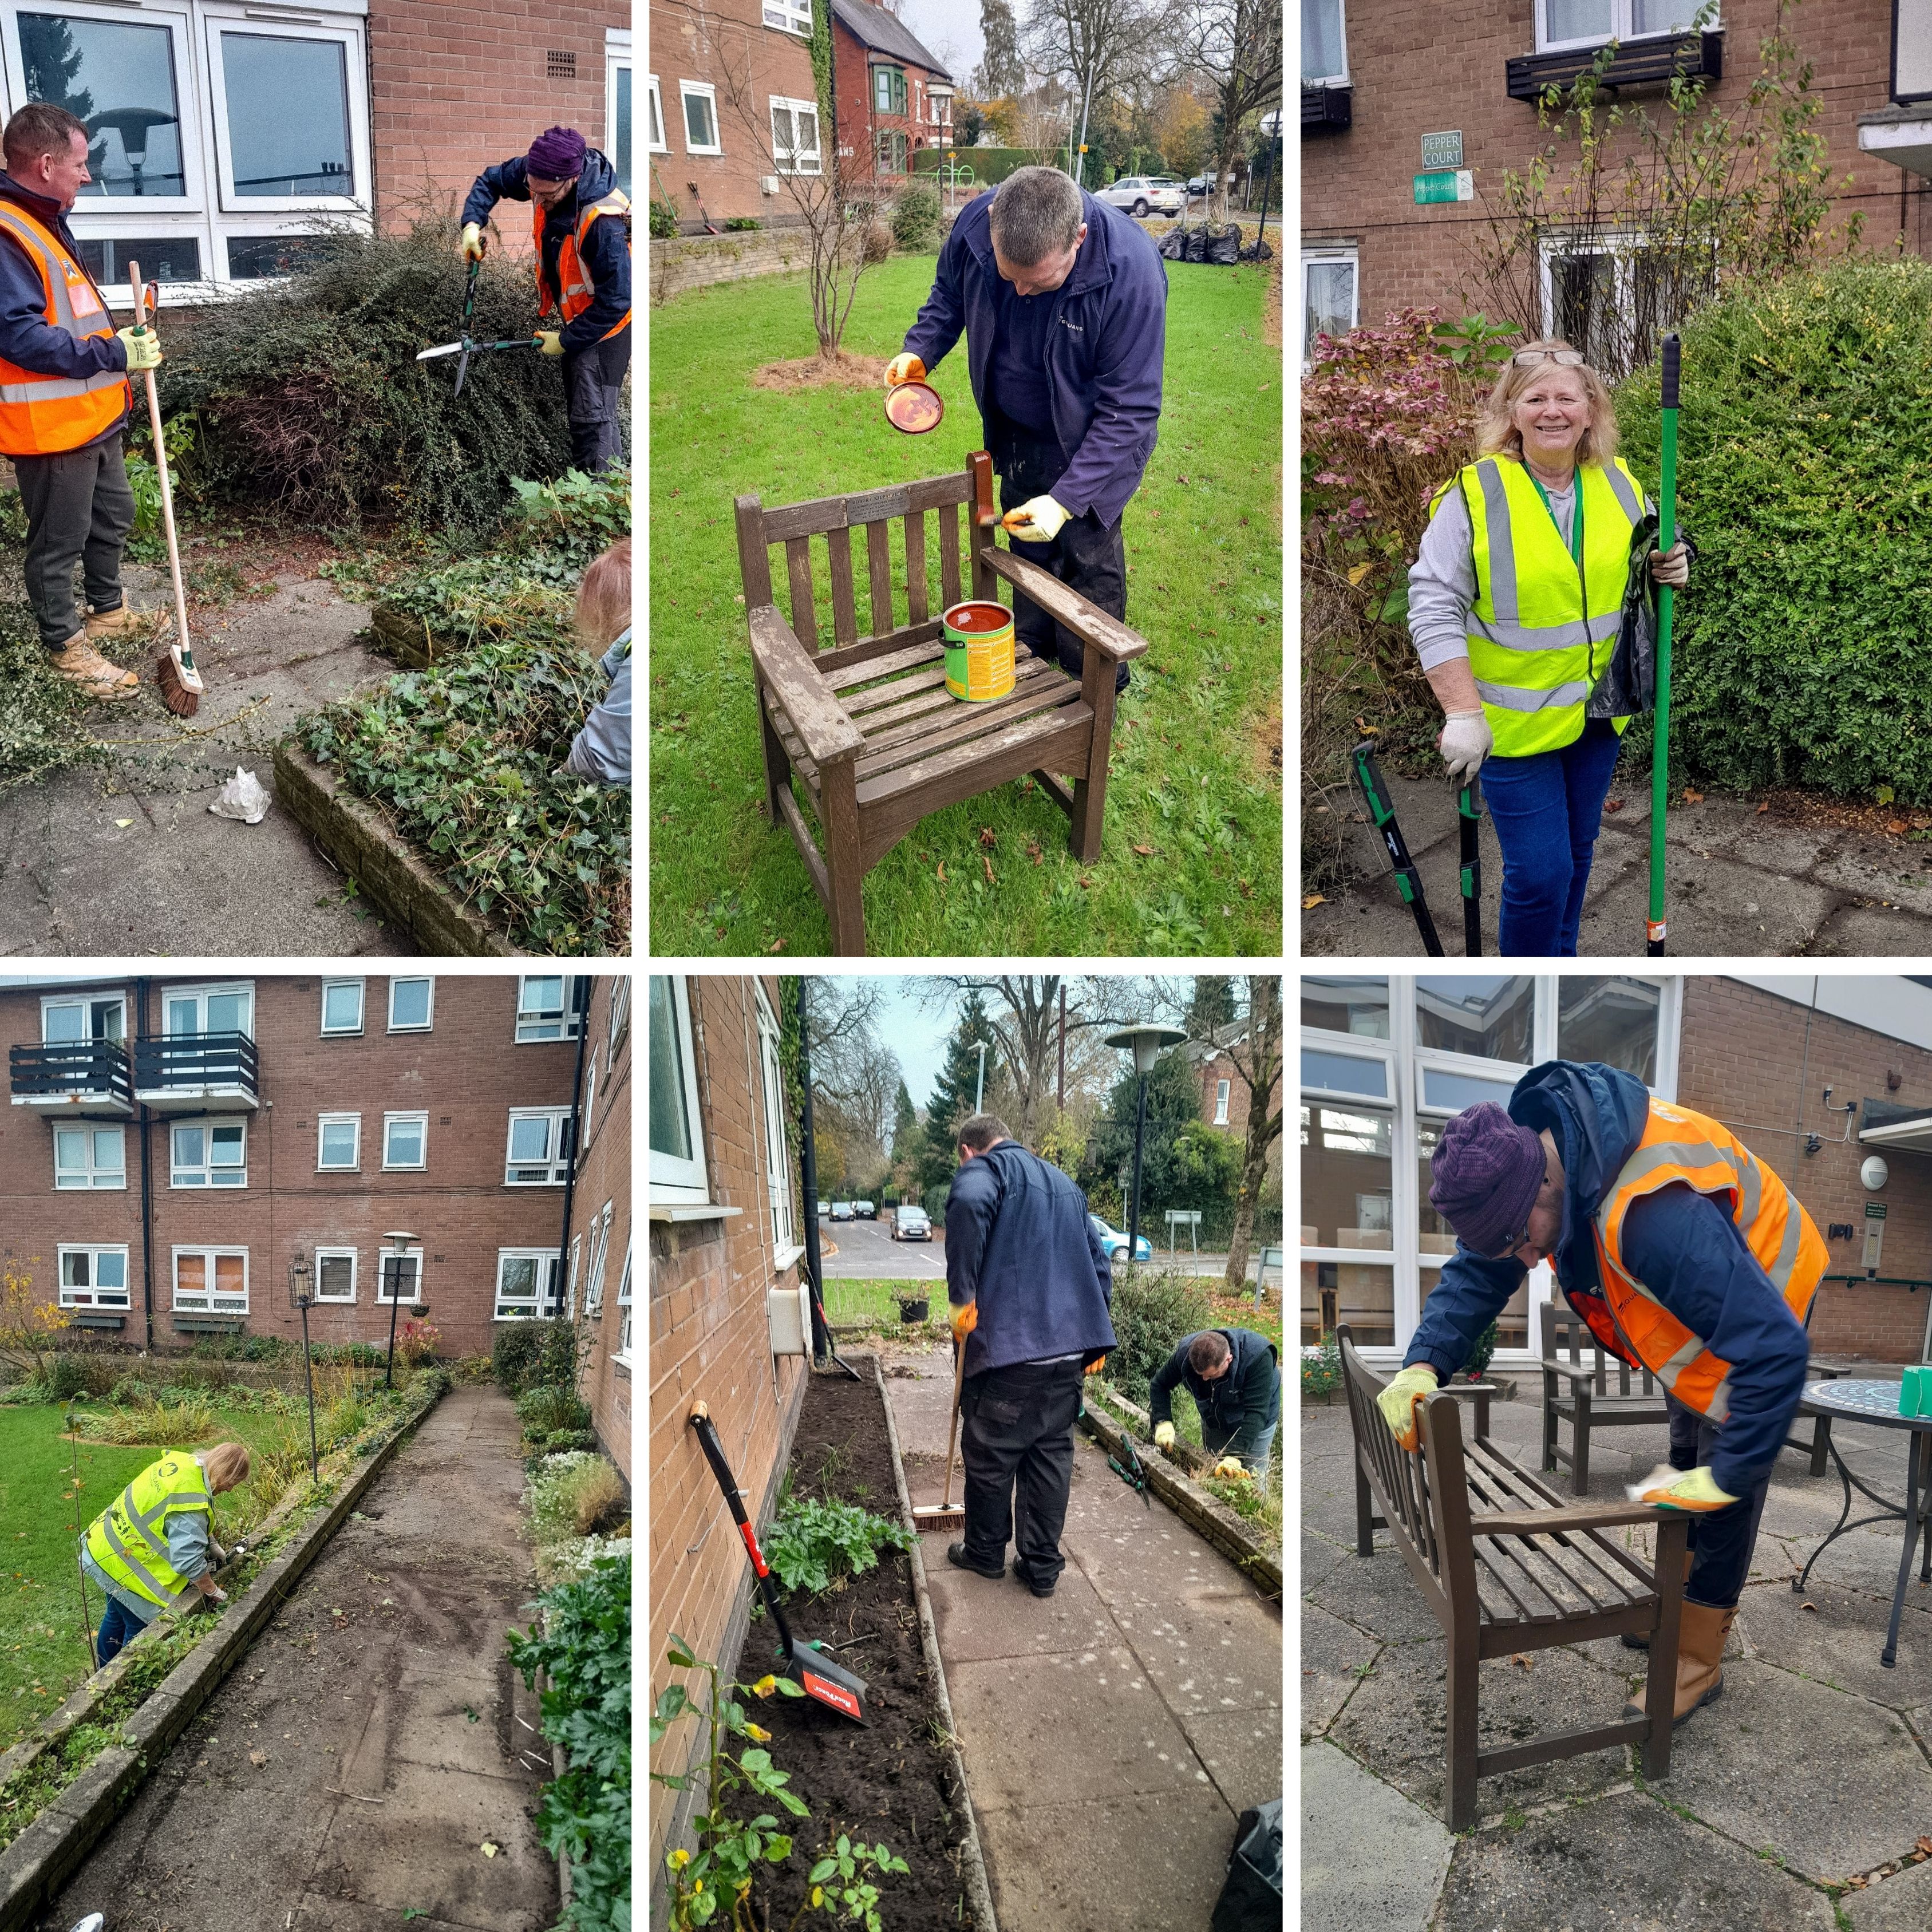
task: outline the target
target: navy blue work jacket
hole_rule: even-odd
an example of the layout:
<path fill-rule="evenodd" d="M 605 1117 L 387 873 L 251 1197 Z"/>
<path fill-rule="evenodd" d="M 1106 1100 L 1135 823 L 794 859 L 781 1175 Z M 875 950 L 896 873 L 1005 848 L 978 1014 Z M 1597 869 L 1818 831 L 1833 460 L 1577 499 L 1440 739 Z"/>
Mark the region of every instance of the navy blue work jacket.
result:
<path fill-rule="evenodd" d="M 1220 1434 L 1230 1433 L 1251 1420 L 1263 1428 L 1278 1423 L 1281 1410 L 1280 1370 L 1274 1344 L 1258 1332 L 1238 1328 L 1218 1330 L 1230 1344 L 1233 1358 L 1226 1374 L 1210 1380 L 1202 1377 L 1189 1365 L 1189 1352 L 1199 1331 L 1184 1338 L 1152 1380 L 1148 1408 L 1150 1423 L 1156 1425 L 1172 1420 L 1172 1391 L 1184 1382 L 1193 1398 L 1204 1426 Z"/>

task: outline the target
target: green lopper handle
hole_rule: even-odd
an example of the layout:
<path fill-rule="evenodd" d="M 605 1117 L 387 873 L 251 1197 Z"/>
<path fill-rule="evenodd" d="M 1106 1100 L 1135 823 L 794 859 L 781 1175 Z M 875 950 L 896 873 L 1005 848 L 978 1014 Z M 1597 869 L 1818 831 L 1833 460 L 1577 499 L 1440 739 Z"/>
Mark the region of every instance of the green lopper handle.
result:
<path fill-rule="evenodd" d="M 1664 954 L 1666 926 L 1665 915 L 1666 826 L 1669 786 L 1669 732 L 1674 589 L 1668 585 L 1659 586 L 1657 688 L 1654 740 L 1648 916 L 1646 952 L 1653 957 Z M 1661 350 L 1661 445 L 1659 514 L 1660 550 L 1667 554 L 1676 542 L 1676 497 L 1681 351 L 1679 337 L 1673 332 L 1664 337 Z"/>

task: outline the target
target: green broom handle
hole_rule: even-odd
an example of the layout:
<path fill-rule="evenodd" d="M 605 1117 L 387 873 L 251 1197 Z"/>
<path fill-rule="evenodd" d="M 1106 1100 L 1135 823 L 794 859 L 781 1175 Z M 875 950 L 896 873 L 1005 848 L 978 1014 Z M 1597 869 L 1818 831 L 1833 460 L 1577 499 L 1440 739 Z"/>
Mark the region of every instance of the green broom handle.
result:
<path fill-rule="evenodd" d="M 1653 765 L 1648 944 L 1648 956 L 1662 956 L 1666 950 L 1665 888 L 1672 629 L 1674 602 L 1674 588 L 1665 584 L 1658 589 L 1658 642 Z M 1676 491 L 1681 345 L 1674 332 L 1663 338 L 1661 365 L 1661 471 L 1660 496 L 1660 550 L 1666 555 L 1676 542 Z"/>

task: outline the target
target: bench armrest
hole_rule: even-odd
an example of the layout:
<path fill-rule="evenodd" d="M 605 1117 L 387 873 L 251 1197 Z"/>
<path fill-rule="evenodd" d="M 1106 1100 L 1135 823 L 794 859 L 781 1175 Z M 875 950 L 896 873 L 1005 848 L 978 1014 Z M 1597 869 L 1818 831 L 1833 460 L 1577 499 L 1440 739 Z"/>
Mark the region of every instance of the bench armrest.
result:
<path fill-rule="evenodd" d="M 1668 1514 L 1652 1506 L 1626 1502 L 1574 1504 L 1517 1511 L 1478 1513 L 1471 1516 L 1469 1526 L 1472 1536 L 1494 1536 L 1546 1534 L 1589 1530 L 1656 1522 Z"/>
<path fill-rule="evenodd" d="M 1598 1372 L 1594 1368 L 1545 1360 L 1540 1364 L 1545 1372 L 1561 1375 L 1574 1382 L 1594 1382 Z"/>
<path fill-rule="evenodd" d="M 1144 654 L 1149 647 L 1144 638 L 1106 614 L 1039 566 L 988 542 L 980 549 L 990 567 L 1081 640 L 1083 645 L 1113 662 L 1122 662 Z"/>
<path fill-rule="evenodd" d="M 774 605 L 754 608 L 748 614 L 751 647 L 760 683 L 772 693 L 810 758 L 820 767 L 854 755 L 864 747 L 863 734 L 843 710 L 781 613 Z"/>

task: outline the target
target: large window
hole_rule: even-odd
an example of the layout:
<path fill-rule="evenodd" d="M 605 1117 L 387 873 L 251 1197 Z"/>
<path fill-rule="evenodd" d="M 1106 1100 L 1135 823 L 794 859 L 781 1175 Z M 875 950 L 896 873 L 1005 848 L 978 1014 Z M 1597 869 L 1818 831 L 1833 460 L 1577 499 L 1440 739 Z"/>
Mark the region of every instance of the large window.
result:
<path fill-rule="evenodd" d="M 1358 319 L 1358 259 L 1354 251 L 1324 251 L 1305 254 L 1301 262 L 1304 326 L 1301 353 L 1304 366 L 1312 357 L 1318 335 L 1340 338 L 1355 327 Z"/>
<path fill-rule="evenodd" d="M 232 30 L 210 25 L 211 53 L 221 78 L 220 98 L 225 110 L 216 118 L 224 205 L 284 209 L 310 206 L 324 200 L 352 201 L 356 192 L 348 73 L 349 38 L 330 32 Z"/>
<path fill-rule="evenodd" d="M 227 1121 L 202 1120 L 174 1124 L 170 1130 L 171 1184 L 175 1188 L 247 1186 L 246 1122 L 239 1120 Z"/>
<path fill-rule="evenodd" d="M 810 0 L 763 0 L 762 16 L 764 26 L 809 38 L 812 24 Z"/>
<path fill-rule="evenodd" d="M 788 1265 L 796 1252 L 788 1132 L 789 1106 L 780 1050 L 780 1028 L 763 988 L 754 983 L 760 1052 L 761 1094 L 765 1127 L 766 1175 L 776 1265 Z"/>
<path fill-rule="evenodd" d="M 426 1168 L 427 1114 L 422 1112 L 385 1113 L 383 1166 L 386 1170 L 413 1170 Z"/>
<path fill-rule="evenodd" d="M 880 64 L 872 68 L 874 86 L 873 105 L 876 112 L 904 116 L 907 111 L 907 81 L 903 68 Z"/>
<path fill-rule="evenodd" d="M 685 148 L 688 154 L 718 155 L 723 152 L 718 136 L 715 88 L 711 84 L 680 80 L 679 87 L 685 130 Z"/>
<path fill-rule="evenodd" d="M 58 1190 L 124 1189 L 126 1186 L 124 1130 L 119 1126 L 98 1126 L 82 1124 L 73 1126 L 56 1125 L 53 1130 L 55 1186 Z"/>
<path fill-rule="evenodd" d="M 392 978 L 389 982 L 388 1031 L 430 1031 L 433 1027 L 434 979 L 428 977 Z"/>
<path fill-rule="evenodd" d="M 664 135 L 662 88 L 658 76 L 653 75 L 647 76 L 647 146 L 651 152 L 667 152 L 670 151 Z"/>
<path fill-rule="evenodd" d="M 1566 975 L 1558 980 L 1557 1052 L 1564 1059 L 1600 1061 L 1632 1074 L 1649 1088 L 1655 1088 L 1662 989 L 1658 982 L 1625 976 Z"/>
<path fill-rule="evenodd" d="M 603 1303 L 609 1244 L 614 1212 L 614 1203 L 607 1200 L 590 1228 L 590 1243 L 583 1306 L 586 1318 L 600 1316 Z"/>
<path fill-rule="evenodd" d="M 629 974 L 619 974 L 613 980 L 609 1006 L 608 1064 L 614 1065 L 616 1053 L 628 1036 L 631 979 Z"/>
<path fill-rule="evenodd" d="M 709 1200 L 687 983 L 681 976 L 652 976 L 650 980 L 650 1186 L 653 1202 L 697 1203 Z"/>
<path fill-rule="evenodd" d="M 904 174 L 907 169 L 907 137 L 902 130 L 880 130 L 876 134 L 876 159 L 878 172 L 882 174 Z"/>
<path fill-rule="evenodd" d="M 354 1172 L 359 1168 L 360 1113 L 323 1114 L 318 1118 L 318 1168 L 319 1171 Z"/>
<path fill-rule="evenodd" d="M 418 1305 L 423 1301 L 423 1251 L 420 1246 L 406 1248 L 399 1257 L 393 1247 L 386 1246 L 378 1252 L 377 1261 L 378 1286 L 376 1300 L 382 1304 Z"/>
<path fill-rule="evenodd" d="M 1347 85 L 1348 75 L 1346 57 L 1344 0 L 1301 0 L 1301 79 L 1304 85 Z"/>
<path fill-rule="evenodd" d="M 1595 46 L 1613 38 L 1622 40 L 1688 31 L 1699 10 L 1694 0 L 1537 0 L 1538 46 L 1540 50 Z"/>
<path fill-rule="evenodd" d="M 129 1307 L 128 1269 L 128 1248 L 124 1245 L 62 1245 L 58 1250 L 60 1282 L 59 1304 L 64 1308 L 125 1310 Z"/>
<path fill-rule="evenodd" d="M 104 996 L 49 996 L 42 1000 L 42 1036 L 44 1044 L 75 1044 L 93 1041 L 122 1042 L 125 1039 L 125 997 L 118 993 Z"/>
<path fill-rule="evenodd" d="M 812 102 L 775 97 L 770 98 L 772 146 L 776 166 L 781 174 L 816 176 L 823 171 L 817 106 Z"/>
<path fill-rule="evenodd" d="M 524 976 L 520 979 L 514 1037 L 519 1043 L 575 1039 L 580 1024 L 576 979 L 562 975 Z"/>
<path fill-rule="evenodd" d="M 172 1252 L 174 1278 L 173 1306 L 176 1312 L 211 1315 L 245 1315 L 248 1310 L 248 1253 L 244 1248 L 176 1248 Z"/>
<path fill-rule="evenodd" d="M 505 1180 L 506 1186 L 561 1186 L 568 1178 L 571 1160 L 570 1136 L 571 1113 L 568 1108 L 513 1109 L 509 1114 Z"/>
<path fill-rule="evenodd" d="M 1213 1124 L 1224 1126 L 1228 1124 L 1232 1083 L 1228 1078 L 1217 1078 Z"/>
<path fill-rule="evenodd" d="M 317 1246 L 314 1258 L 314 1298 L 318 1301 L 352 1304 L 356 1300 L 358 1251 L 352 1248 Z"/>
<path fill-rule="evenodd" d="M 620 190 L 628 196 L 632 190 L 632 116 L 633 68 L 631 34 L 628 29 L 607 28 L 605 40 L 607 94 L 607 148 Z"/>
<path fill-rule="evenodd" d="M 562 1312 L 562 1275 L 560 1258 L 556 1249 L 506 1249 L 500 1250 L 494 1318 L 498 1321 L 554 1318 Z"/>
<path fill-rule="evenodd" d="M 628 1240 L 616 1302 L 621 1311 L 619 1343 L 614 1359 L 628 1366 L 631 1361 L 632 1338 L 632 1249 Z"/>
<path fill-rule="evenodd" d="M 248 985 L 170 988 L 164 998 L 164 1031 L 170 1037 L 222 1033 L 239 1033 L 253 1037 L 253 987 Z"/>
<path fill-rule="evenodd" d="M 321 989 L 321 1033 L 324 1035 L 358 1035 L 362 1032 L 365 983 L 362 979 L 322 981 Z"/>

